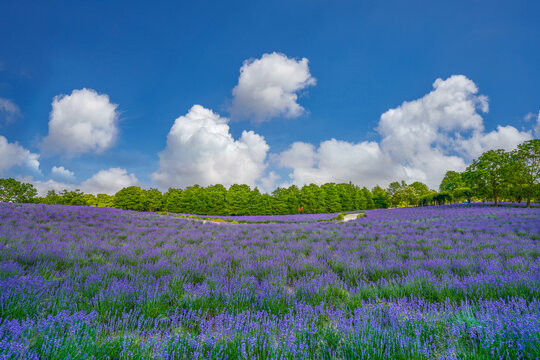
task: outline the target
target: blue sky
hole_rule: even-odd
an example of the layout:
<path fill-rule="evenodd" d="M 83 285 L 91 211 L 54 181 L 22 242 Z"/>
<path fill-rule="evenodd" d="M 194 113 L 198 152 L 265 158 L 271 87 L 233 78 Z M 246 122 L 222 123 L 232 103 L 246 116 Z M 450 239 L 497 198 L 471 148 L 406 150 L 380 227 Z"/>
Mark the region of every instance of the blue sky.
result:
<path fill-rule="evenodd" d="M 309 1 L 264 1 L 134 2 L 130 1 L 58 2 L 3 1 L 0 7 L 0 99 L 0 174 L 34 182 L 42 192 L 49 188 L 78 187 L 90 192 L 112 192 L 122 185 L 137 184 L 148 187 L 186 186 L 194 182 L 203 184 L 244 182 L 270 190 L 277 185 L 350 181 L 369 187 L 400 179 L 424 181 L 434 188 L 444 173 L 443 165 L 460 170 L 482 151 L 500 146 L 508 149 L 539 134 L 540 86 L 540 27 L 538 20 L 540 5 L 537 1 Z M 92 134 L 71 137 L 65 127 L 82 121 L 100 129 Z M 56 123 L 52 125 L 54 97 L 59 102 Z M 247 83 L 240 85 L 239 77 L 243 65 Z M 168 134 L 178 117 L 177 134 Z M 252 139 L 241 138 L 244 131 L 251 131 Z M 104 104 L 103 112 L 88 104 Z M 443 85 L 434 88 L 433 83 L 440 78 Z M 294 72 L 280 78 L 281 70 Z M 197 131 L 187 128 L 189 120 Z"/>

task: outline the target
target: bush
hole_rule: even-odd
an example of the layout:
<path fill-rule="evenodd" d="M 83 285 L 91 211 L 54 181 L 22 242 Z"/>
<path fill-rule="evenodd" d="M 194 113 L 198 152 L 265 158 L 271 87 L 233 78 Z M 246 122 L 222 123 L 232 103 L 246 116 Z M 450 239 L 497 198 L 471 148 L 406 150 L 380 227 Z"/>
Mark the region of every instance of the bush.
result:
<path fill-rule="evenodd" d="M 335 220 L 342 221 L 345 219 L 344 215 L 342 214 L 338 214 L 335 219 Z"/>
<path fill-rule="evenodd" d="M 358 214 L 356 218 L 356 219 L 365 218 L 366 216 L 366 214 L 364 213 L 360 213 L 362 214 Z"/>

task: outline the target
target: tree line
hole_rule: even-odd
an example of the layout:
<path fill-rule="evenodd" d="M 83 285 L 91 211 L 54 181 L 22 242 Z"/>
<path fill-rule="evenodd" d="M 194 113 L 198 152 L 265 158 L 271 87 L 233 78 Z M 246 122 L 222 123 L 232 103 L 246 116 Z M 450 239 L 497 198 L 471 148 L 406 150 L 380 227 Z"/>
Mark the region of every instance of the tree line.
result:
<path fill-rule="evenodd" d="M 307 213 L 331 213 L 380 208 L 414 206 L 424 206 L 466 201 L 494 201 L 496 205 L 501 200 L 520 202 L 526 200 L 529 207 L 532 200 L 538 200 L 540 196 L 540 140 L 536 139 L 520 144 L 515 151 L 493 150 L 484 153 L 462 172 L 448 171 L 442 180 L 438 193 L 419 181 L 408 184 L 403 181 L 390 183 L 386 189 L 377 186 L 370 190 L 350 183 L 327 183 L 323 185 L 309 184 L 300 188 L 294 185 L 277 188 L 270 194 L 260 192 L 258 188 L 251 188 L 247 185 L 235 184 L 227 188 L 220 184 L 204 187 L 195 185 L 184 188 L 169 188 L 164 194 L 157 189 L 145 189 L 135 186 L 123 188 L 114 195 L 100 194 L 85 194 L 79 190 L 49 191 L 44 197 L 38 197 L 34 185 L 11 179 L 0 179 L 0 201 L 9 202 L 29 202 L 49 204 L 75 205 L 116 208 L 141 211 L 161 211 L 207 215 L 269 215 Z"/>

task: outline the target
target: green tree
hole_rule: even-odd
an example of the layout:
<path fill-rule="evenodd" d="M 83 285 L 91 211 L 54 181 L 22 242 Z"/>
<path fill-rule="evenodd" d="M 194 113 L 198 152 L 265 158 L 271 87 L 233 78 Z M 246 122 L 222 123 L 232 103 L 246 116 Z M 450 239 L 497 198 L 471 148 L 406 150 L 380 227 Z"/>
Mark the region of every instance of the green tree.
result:
<path fill-rule="evenodd" d="M 83 197 L 84 201 L 85 201 L 87 206 L 89 206 L 93 207 L 97 206 L 97 197 L 92 194 L 84 194 Z"/>
<path fill-rule="evenodd" d="M 6 179 L 0 179 L 0 202 L 12 202 L 25 203 L 32 202 L 36 196 L 37 192 L 33 185 L 28 183 L 23 183 L 16 180 L 12 178 Z"/>
<path fill-rule="evenodd" d="M 461 173 L 459 173 L 455 171 L 447 171 L 445 175 L 440 184 L 439 189 L 440 192 L 446 191 L 451 193 L 452 192 L 456 189 L 465 186 L 465 182 L 463 181 Z"/>
<path fill-rule="evenodd" d="M 264 215 L 272 215 L 273 213 L 273 197 L 269 194 L 265 194 L 264 192 L 259 198 L 257 205 L 257 214 Z"/>
<path fill-rule="evenodd" d="M 390 204 L 390 197 L 387 191 L 381 188 L 380 186 L 377 186 L 373 188 L 371 192 L 373 196 L 374 207 L 377 208 L 388 208 Z"/>
<path fill-rule="evenodd" d="M 470 188 L 466 187 L 461 187 L 453 190 L 452 194 L 452 198 L 456 201 L 462 201 L 467 200 L 470 204 L 473 194 Z"/>
<path fill-rule="evenodd" d="M 418 205 L 421 206 L 427 206 L 432 205 L 432 204 L 434 200 L 434 194 L 430 193 L 429 193 L 422 196 L 418 199 Z"/>
<path fill-rule="evenodd" d="M 146 210 L 145 201 L 144 191 L 140 187 L 136 186 L 131 186 L 122 189 L 115 194 L 114 201 L 114 207 L 126 210 L 131 210 L 142 211 Z"/>
<path fill-rule="evenodd" d="M 520 144 L 516 150 L 512 154 L 511 173 L 515 183 L 523 189 L 523 193 L 527 201 L 527 207 L 530 207 L 531 199 L 536 192 L 538 192 L 540 184 L 540 139 L 534 139 Z"/>
<path fill-rule="evenodd" d="M 227 194 L 227 190 L 224 186 L 220 184 L 215 184 L 204 189 L 207 195 L 206 199 L 207 203 L 206 207 L 207 209 L 207 214 L 212 215 L 221 215 L 225 213 L 226 209 Z"/>
<path fill-rule="evenodd" d="M 182 213 L 182 189 L 169 188 L 167 192 L 164 195 L 164 207 L 166 211 L 173 213 Z"/>
<path fill-rule="evenodd" d="M 352 211 L 357 209 L 354 203 L 355 197 L 355 190 L 354 186 L 350 183 L 340 183 L 335 185 L 337 193 L 340 199 L 340 207 L 341 211 Z"/>
<path fill-rule="evenodd" d="M 182 192 L 180 200 L 180 213 L 196 214 L 200 214 L 200 210 L 203 206 L 199 203 L 201 199 L 200 198 L 201 187 L 198 185 L 192 185 L 194 186 L 189 186 L 185 188 Z"/>
<path fill-rule="evenodd" d="M 397 191 L 404 189 L 407 185 L 402 179 L 401 183 L 396 181 L 395 182 L 391 182 L 386 190 L 387 193 L 390 198 L 392 198 Z"/>
<path fill-rule="evenodd" d="M 47 204 L 63 204 L 64 199 L 63 198 L 63 197 L 54 190 L 49 190 L 46 195 L 46 196 L 41 199 L 42 203 Z"/>
<path fill-rule="evenodd" d="M 499 150 L 491 150 L 484 153 L 468 167 L 465 173 L 466 178 L 475 188 L 481 195 L 489 195 L 493 198 L 495 206 L 497 206 L 500 193 L 501 186 L 508 176 L 509 154 L 500 148 Z"/>
<path fill-rule="evenodd" d="M 441 192 L 440 192 L 433 195 L 433 201 L 439 205 L 450 203 L 452 200 L 452 196 L 449 192 L 445 191 Z"/>
<path fill-rule="evenodd" d="M 375 206 L 374 198 L 374 194 L 371 192 L 365 187 L 361 189 L 362 195 L 363 199 L 364 197 L 363 204 L 365 201 L 365 207 L 361 207 L 361 209 L 373 209 L 377 206 Z"/>
<path fill-rule="evenodd" d="M 330 213 L 342 211 L 341 206 L 341 200 L 337 191 L 335 183 L 326 183 L 321 186 L 321 190 L 323 191 L 325 199 L 325 212 Z"/>
<path fill-rule="evenodd" d="M 300 191 L 299 197 L 300 197 L 299 203 L 302 208 L 303 206 L 303 213 L 321 213 L 325 211 L 326 204 L 325 203 L 325 199 L 322 191 L 318 185 L 312 183 L 308 185 L 304 185 Z"/>
<path fill-rule="evenodd" d="M 69 205 L 88 206 L 87 199 L 86 201 L 85 195 L 82 191 L 78 189 L 71 191 L 64 189 L 60 194 L 61 198 L 62 196 L 61 204 L 65 205 Z"/>
<path fill-rule="evenodd" d="M 251 188 L 247 185 L 232 184 L 228 190 L 226 199 L 227 201 L 226 207 L 228 215 L 249 215 Z"/>
<path fill-rule="evenodd" d="M 96 206 L 99 207 L 107 207 L 111 208 L 114 207 L 114 197 L 113 195 L 101 194 L 97 194 L 96 197 Z"/>
<path fill-rule="evenodd" d="M 158 189 L 152 188 L 148 190 L 143 190 L 144 192 L 144 200 L 145 206 L 147 211 L 159 211 L 163 209 L 164 207 L 164 199 L 162 194 Z"/>

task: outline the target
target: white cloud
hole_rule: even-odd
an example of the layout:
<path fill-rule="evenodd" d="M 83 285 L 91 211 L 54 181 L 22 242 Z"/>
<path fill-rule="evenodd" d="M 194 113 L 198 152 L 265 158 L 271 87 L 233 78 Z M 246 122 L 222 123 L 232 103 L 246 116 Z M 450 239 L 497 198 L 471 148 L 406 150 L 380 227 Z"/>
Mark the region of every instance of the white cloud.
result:
<path fill-rule="evenodd" d="M 123 188 L 139 184 L 138 180 L 134 174 L 128 174 L 126 170 L 121 168 L 111 168 L 107 170 L 101 170 L 88 179 L 84 181 L 80 184 L 80 188 L 83 192 L 95 194 L 102 193 L 111 195 L 114 194 Z"/>
<path fill-rule="evenodd" d="M 90 152 L 100 153 L 111 147 L 115 142 L 118 132 L 117 124 L 118 120 L 117 105 L 110 102 L 109 97 L 104 94 L 98 94 L 95 90 L 85 88 L 80 90 L 75 90 L 69 95 L 56 96 L 53 100 L 49 123 L 49 132 L 42 142 L 43 150 L 51 154 L 58 154 L 70 157 Z"/>
<path fill-rule="evenodd" d="M 382 114 L 377 129 L 381 137 L 381 143 L 371 142 L 352 143 L 335 140 L 323 141 L 316 151 L 313 145 L 302 143 L 293 143 L 290 148 L 279 155 L 279 164 L 292 169 L 290 174 L 291 182 L 298 185 L 309 183 L 340 182 L 352 181 L 358 185 L 372 186 L 376 184 L 385 186 L 392 181 L 403 179 L 409 182 L 421 181 L 435 189 L 447 170 L 462 171 L 471 160 L 487 150 L 500 148 L 511 150 L 520 143 L 531 138 L 531 132 L 520 131 L 511 126 L 499 126 L 496 130 L 486 133 L 481 113 L 489 110 L 487 97 L 478 94 L 478 89 L 475 83 L 463 75 L 454 75 L 445 80 L 437 79 L 433 85 L 433 90 L 421 98 L 413 101 L 407 102 Z"/>
<path fill-rule="evenodd" d="M 66 169 L 62 166 L 56 167 L 58 166 L 53 166 L 51 170 L 51 176 L 57 179 L 69 181 L 73 181 L 75 177 L 75 176 L 74 172 L 70 171 L 71 170 Z"/>
<path fill-rule="evenodd" d="M 31 152 L 18 144 L 17 142 L 13 143 L 9 143 L 5 137 L 0 135 L 0 174 L 2 174 L 9 169 L 16 166 L 21 166 L 26 167 L 36 172 L 39 172 L 39 155 Z"/>
<path fill-rule="evenodd" d="M 502 126 L 498 125 L 496 130 L 486 133 L 477 132 L 473 133 L 471 137 L 467 139 L 459 139 L 457 142 L 465 156 L 475 158 L 479 157 L 484 152 L 489 150 L 502 149 L 509 151 L 514 149 L 522 142 L 532 139 L 532 136 L 530 132 L 522 132 L 511 126 Z"/>
<path fill-rule="evenodd" d="M 48 191 L 53 190 L 58 193 L 65 189 L 70 191 L 75 190 L 77 186 L 59 181 L 54 180 L 50 179 L 46 181 L 35 180 L 30 175 L 25 177 L 17 177 L 17 180 L 22 182 L 29 183 L 33 184 L 37 192 L 38 196 L 46 196 Z"/>
<path fill-rule="evenodd" d="M 279 161 L 281 166 L 293 169 L 289 176 L 291 183 L 299 186 L 310 183 L 321 184 L 329 182 L 352 182 L 359 185 L 371 187 L 377 184 L 385 183 L 390 179 L 402 178 L 406 176 L 404 169 L 396 166 L 392 159 L 381 151 L 378 143 L 372 142 L 353 143 L 331 139 L 321 143 L 317 149 L 312 145 L 300 142 L 293 143 L 290 148 L 280 154 Z"/>
<path fill-rule="evenodd" d="M 315 148 L 313 144 L 302 142 L 294 142 L 290 147 L 290 148 L 281 153 L 281 155 L 278 160 L 279 160 L 279 164 L 283 167 L 292 168 L 310 168 L 314 166 L 316 161 L 316 157 Z"/>
<path fill-rule="evenodd" d="M 4 98 L 0 98 L 0 119 L 4 118 L 6 123 L 10 123 L 16 116 L 20 115 L 20 110 L 18 106 L 10 100 Z"/>
<path fill-rule="evenodd" d="M 270 171 L 268 175 L 264 176 L 259 180 L 258 184 L 258 188 L 263 192 L 267 193 L 271 193 L 275 188 L 276 181 L 280 179 L 280 176 L 273 171 Z"/>
<path fill-rule="evenodd" d="M 240 139 L 235 140 L 229 132 L 228 119 L 221 117 L 217 114 L 199 105 L 194 105 L 187 114 L 176 119 L 167 137 L 167 147 L 159 155 L 159 169 L 152 174 L 152 179 L 158 183 L 161 188 L 174 187 L 183 187 L 195 184 L 208 185 L 219 183 L 227 186 L 235 183 L 253 185 L 262 175 L 266 166 L 265 161 L 269 147 L 263 137 L 251 131 L 243 131 Z"/>
<path fill-rule="evenodd" d="M 128 174 L 125 169 L 117 168 L 111 168 L 106 170 L 100 170 L 88 179 L 77 185 L 78 184 L 69 183 L 52 179 L 44 181 L 34 179 L 30 176 L 22 177 L 18 177 L 18 180 L 23 182 L 32 183 L 35 187 L 39 196 L 45 196 L 49 190 L 53 190 L 59 192 L 66 190 L 72 191 L 78 189 L 86 193 L 96 194 L 103 193 L 111 195 L 114 194 L 122 188 L 134 185 L 138 185 L 138 181 L 134 174 Z"/>
<path fill-rule="evenodd" d="M 417 156 L 432 152 L 435 147 L 447 147 L 452 144 L 446 141 L 451 134 L 466 131 L 483 131 L 483 119 L 476 111 L 480 110 L 486 112 L 488 108 L 486 97 L 476 95 L 478 90 L 475 84 L 463 75 L 457 75 L 444 80 L 438 79 L 433 83 L 434 90 L 419 99 L 409 102 L 405 102 L 401 105 L 382 114 L 377 129 L 382 138 L 381 147 L 396 160 L 400 162 L 409 162 Z"/>
<path fill-rule="evenodd" d="M 256 122 L 261 122 L 277 116 L 292 118 L 300 116 L 304 111 L 303 107 L 297 103 L 298 96 L 297 92 L 316 84 L 316 80 L 309 72 L 308 59 L 304 58 L 297 60 L 275 52 L 270 54 L 265 54 L 259 59 L 245 60 L 241 68 L 238 83 L 233 90 L 233 101 L 231 111 L 233 118 L 250 118 Z"/>

